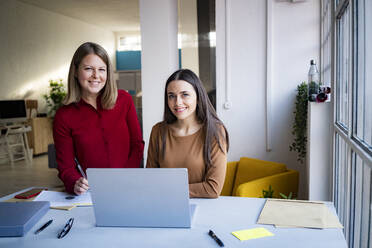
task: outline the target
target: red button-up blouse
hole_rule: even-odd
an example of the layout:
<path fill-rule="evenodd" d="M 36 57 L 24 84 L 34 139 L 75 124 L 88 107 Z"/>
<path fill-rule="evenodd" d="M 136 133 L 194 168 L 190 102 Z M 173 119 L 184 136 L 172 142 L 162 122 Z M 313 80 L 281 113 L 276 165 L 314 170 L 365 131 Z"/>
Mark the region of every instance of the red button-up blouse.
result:
<path fill-rule="evenodd" d="M 73 193 L 74 184 L 81 176 L 74 161 L 75 156 L 81 165 L 84 171 L 88 168 L 132 168 L 139 167 L 143 156 L 144 144 L 141 131 L 132 98 L 127 92 L 119 89 L 117 101 L 113 109 L 106 110 L 101 108 L 100 97 L 97 98 L 97 109 L 87 103 L 83 100 L 77 103 L 73 103 L 62 107 L 56 113 L 53 126 L 53 133 L 56 150 L 56 155 L 60 179 L 64 182 L 66 191 Z"/>

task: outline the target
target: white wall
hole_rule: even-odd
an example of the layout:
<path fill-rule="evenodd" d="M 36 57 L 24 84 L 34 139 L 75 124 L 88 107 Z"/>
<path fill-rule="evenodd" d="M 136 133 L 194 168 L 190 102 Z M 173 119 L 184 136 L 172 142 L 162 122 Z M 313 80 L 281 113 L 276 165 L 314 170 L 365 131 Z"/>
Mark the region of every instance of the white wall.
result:
<path fill-rule="evenodd" d="M 39 111 L 45 112 L 45 103 L 41 96 L 48 91 L 49 79 L 57 79 L 62 78 L 66 82 L 69 66 L 74 52 L 81 43 L 88 41 L 96 42 L 103 46 L 108 52 L 113 62 L 114 61 L 115 49 L 115 37 L 112 32 L 90 24 L 71 18 L 13 0 L 1 0 L 0 5 L 0 73 L 1 77 L 0 82 L 0 99 L 13 99 L 18 98 L 39 99 Z"/>
<path fill-rule="evenodd" d="M 309 0 L 305 2 L 297 3 L 269 0 L 272 5 L 272 73 L 272 119 L 271 130 L 272 151 L 266 152 L 265 114 L 266 52 L 266 1 L 258 0 L 227 0 L 227 9 L 223 0 L 216 0 L 217 74 L 217 108 L 218 114 L 227 126 L 230 136 L 230 151 L 227 159 L 232 162 L 244 156 L 286 163 L 289 168 L 300 170 L 300 198 L 306 197 L 306 169 L 305 164 L 299 164 L 296 160 L 296 154 L 289 151 L 289 146 L 293 139 L 291 132 L 293 119 L 294 103 L 297 85 L 306 80 L 310 58 L 319 61 L 320 53 L 320 4 L 318 0 Z M 222 106 L 225 102 L 227 89 L 232 105 L 228 110 Z M 227 18 L 227 33 L 225 27 L 225 14 Z"/>

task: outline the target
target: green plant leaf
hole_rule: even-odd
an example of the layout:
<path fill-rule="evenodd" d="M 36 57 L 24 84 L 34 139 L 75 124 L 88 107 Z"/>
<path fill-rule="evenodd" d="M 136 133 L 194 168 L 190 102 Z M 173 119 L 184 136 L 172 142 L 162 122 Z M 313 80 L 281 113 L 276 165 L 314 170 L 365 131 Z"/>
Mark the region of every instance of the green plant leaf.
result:
<path fill-rule="evenodd" d="M 48 109 L 49 109 L 48 114 L 53 117 L 58 109 L 60 107 L 63 105 L 63 101 L 66 96 L 66 92 L 63 82 L 62 84 L 62 79 L 60 79 L 59 82 L 55 80 L 49 80 L 49 94 L 44 94 L 43 97 L 45 99 Z"/>
<path fill-rule="evenodd" d="M 306 147 L 307 139 L 306 135 L 307 129 L 307 118 L 308 96 L 308 85 L 304 82 L 297 86 L 297 92 L 295 106 L 294 117 L 294 121 L 292 127 L 292 133 L 294 136 L 294 142 L 289 146 L 289 150 L 297 152 L 297 159 L 300 163 L 304 163 L 306 156 Z"/>
<path fill-rule="evenodd" d="M 264 189 L 262 190 L 263 194 L 263 198 L 273 198 L 273 195 L 274 191 L 271 186 L 272 185 L 269 185 L 269 189 L 267 190 Z"/>
<path fill-rule="evenodd" d="M 280 196 L 284 199 L 288 199 L 288 197 L 282 193 L 279 193 Z"/>
<path fill-rule="evenodd" d="M 284 199 L 295 200 L 296 200 L 296 198 L 292 198 L 293 194 L 294 193 L 290 192 L 287 197 L 285 194 L 281 193 L 278 194 Z"/>

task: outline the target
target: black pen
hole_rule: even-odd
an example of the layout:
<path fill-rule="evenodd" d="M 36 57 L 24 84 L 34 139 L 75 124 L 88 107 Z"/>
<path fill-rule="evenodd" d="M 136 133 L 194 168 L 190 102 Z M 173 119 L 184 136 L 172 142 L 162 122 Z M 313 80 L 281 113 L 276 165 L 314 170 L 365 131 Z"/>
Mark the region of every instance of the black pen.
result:
<path fill-rule="evenodd" d="M 86 180 L 87 178 L 87 177 L 83 170 L 76 157 L 74 159 L 81 174 Z"/>
<path fill-rule="evenodd" d="M 47 227 L 54 221 L 52 219 L 47 222 L 36 231 L 35 230 L 35 234 L 37 234 L 42 231 Z"/>
<path fill-rule="evenodd" d="M 224 245 L 222 241 L 218 238 L 212 230 L 209 230 L 209 234 L 208 232 L 209 236 L 210 236 L 215 240 L 220 247 L 224 247 Z"/>

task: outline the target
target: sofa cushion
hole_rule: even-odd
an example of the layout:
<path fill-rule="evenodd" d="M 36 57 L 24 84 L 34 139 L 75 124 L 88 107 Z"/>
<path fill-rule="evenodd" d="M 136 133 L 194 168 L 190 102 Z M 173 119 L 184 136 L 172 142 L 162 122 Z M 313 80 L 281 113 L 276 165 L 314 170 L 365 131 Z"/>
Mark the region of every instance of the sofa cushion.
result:
<path fill-rule="evenodd" d="M 236 161 L 232 162 L 228 162 L 227 165 L 225 179 L 223 187 L 220 195 L 223 196 L 231 196 L 232 194 L 233 189 L 235 180 L 236 170 L 238 163 L 239 162 Z"/>
<path fill-rule="evenodd" d="M 287 171 L 286 165 L 285 164 L 268 161 L 265 161 L 257 159 L 242 157 L 239 162 L 236 173 L 234 185 L 232 195 L 235 196 L 236 194 L 236 190 L 240 184 L 264 177 L 269 176 Z"/>

